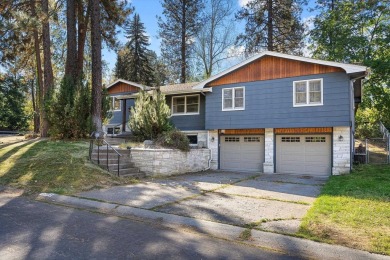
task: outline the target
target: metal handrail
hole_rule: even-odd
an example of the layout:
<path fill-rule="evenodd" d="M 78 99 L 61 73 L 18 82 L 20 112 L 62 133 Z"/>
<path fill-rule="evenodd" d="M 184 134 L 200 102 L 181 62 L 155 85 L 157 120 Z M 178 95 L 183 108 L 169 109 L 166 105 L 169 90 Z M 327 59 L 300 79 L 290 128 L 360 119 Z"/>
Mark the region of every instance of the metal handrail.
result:
<path fill-rule="evenodd" d="M 102 142 L 102 146 L 105 145 L 106 145 L 106 167 L 108 172 L 109 170 L 109 165 L 108 167 L 109 162 L 108 155 L 109 148 L 113 150 L 117 155 L 117 175 L 119 178 L 120 174 L 120 158 L 122 155 L 104 139 L 101 139 L 103 143 Z M 89 154 L 89 158 L 92 162 L 92 155 L 93 151 L 94 141 L 99 139 L 91 139 L 90 142 Z M 98 165 L 100 165 L 100 147 L 101 146 L 97 145 L 98 149 Z"/>

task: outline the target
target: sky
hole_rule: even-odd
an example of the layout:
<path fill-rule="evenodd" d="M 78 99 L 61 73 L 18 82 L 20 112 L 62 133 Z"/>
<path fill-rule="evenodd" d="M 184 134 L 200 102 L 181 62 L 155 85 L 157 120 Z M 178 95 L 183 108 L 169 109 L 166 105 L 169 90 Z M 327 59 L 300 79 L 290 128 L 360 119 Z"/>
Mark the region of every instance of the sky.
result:
<path fill-rule="evenodd" d="M 139 14 L 141 22 L 143 22 L 148 36 L 150 44 L 149 48 L 157 53 L 157 55 L 160 55 L 160 40 L 158 36 L 158 29 L 157 16 L 162 16 L 163 7 L 162 9 L 160 0 L 130 0 L 131 4 L 135 9 L 135 13 Z M 103 51 L 103 58 L 107 65 L 111 73 L 115 65 L 116 59 L 116 53 L 105 48 Z M 303 8 L 302 17 L 303 21 L 306 21 L 311 18 L 314 17 L 315 13 L 310 12 L 309 8 L 314 6 L 314 0 L 309 0 L 309 5 Z M 250 0 L 230 0 L 234 1 L 235 7 L 235 13 L 243 6 Z M 119 41 L 123 44 L 127 41 L 123 34 L 124 33 L 119 33 L 118 36 Z M 236 30 L 244 30 L 244 23 L 242 22 L 240 23 L 236 22 L 237 24 Z"/>

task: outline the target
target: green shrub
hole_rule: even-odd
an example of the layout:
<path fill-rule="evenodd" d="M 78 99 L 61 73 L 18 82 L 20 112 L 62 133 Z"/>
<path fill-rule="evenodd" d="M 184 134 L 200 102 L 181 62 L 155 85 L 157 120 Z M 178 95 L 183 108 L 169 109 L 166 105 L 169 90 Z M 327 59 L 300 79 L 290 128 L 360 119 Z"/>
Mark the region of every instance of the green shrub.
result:
<path fill-rule="evenodd" d="M 161 134 L 154 140 L 156 144 L 156 145 L 161 146 L 167 148 L 178 149 L 182 151 L 190 151 L 189 140 L 185 134 L 176 129 L 172 130 L 168 131 Z"/>
<path fill-rule="evenodd" d="M 166 103 L 165 96 L 160 91 L 154 90 L 151 95 L 142 91 L 139 92 L 137 99 L 135 103 L 135 106 L 131 108 L 131 116 L 129 124 L 132 132 L 134 136 L 138 137 L 142 140 L 148 139 L 153 140 L 161 134 L 172 129 L 172 125 L 169 120 L 170 116 L 170 109 Z"/>
<path fill-rule="evenodd" d="M 27 82 L 21 78 L 15 78 L 10 75 L 4 75 L 0 74 L 0 130 L 23 130 L 27 129 L 29 116 L 25 112 L 24 108 L 26 101 L 25 93 L 27 88 Z"/>

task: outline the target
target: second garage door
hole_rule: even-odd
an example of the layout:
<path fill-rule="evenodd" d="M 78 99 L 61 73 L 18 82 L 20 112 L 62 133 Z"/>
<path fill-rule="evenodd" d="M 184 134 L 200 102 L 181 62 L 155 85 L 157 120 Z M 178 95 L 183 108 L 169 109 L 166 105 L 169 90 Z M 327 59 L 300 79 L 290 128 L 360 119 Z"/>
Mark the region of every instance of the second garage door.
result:
<path fill-rule="evenodd" d="M 279 135 L 275 138 L 277 139 L 276 148 L 276 173 L 295 173 L 315 175 L 329 175 L 331 172 L 331 139 L 330 135 Z"/>
<path fill-rule="evenodd" d="M 243 136 L 242 135 L 238 136 L 221 136 L 221 155 L 220 159 L 221 165 L 221 169 L 227 170 L 248 171 L 262 171 L 263 167 L 264 159 L 264 136 L 260 135 L 247 135 Z"/>

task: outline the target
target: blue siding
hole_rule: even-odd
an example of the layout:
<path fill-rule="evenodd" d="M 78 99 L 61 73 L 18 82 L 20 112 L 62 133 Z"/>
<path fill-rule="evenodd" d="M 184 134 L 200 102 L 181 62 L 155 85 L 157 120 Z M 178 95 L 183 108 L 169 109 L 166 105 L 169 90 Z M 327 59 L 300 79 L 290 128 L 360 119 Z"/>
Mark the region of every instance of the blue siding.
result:
<path fill-rule="evenodd" d="M 344 73 L 329 73 L 324 74 L 253 82 L 226 85 L 214 87 L 212 93 L 207 93 L 206 102 L 206 129 L 234 129 L 257 128 L 278 128 L 311 127 L 351 126 L 350 84 L 349 77 Z M 323 106 L 293 107 L 293 81 L 311 79 L 318 79 L 323 78 Z M 241 111 L 222 111 L 222 88 L 245 86 L 245 110 Z"/>
<path fill-rule="evenodd" d="M 109 125 L 118 125 L 122 123 L 123 110 L 120 111 L 114 111 L 112 112 L 112 116 L 109 120 L 108 126 Z M 135 100 L 133 99 L 127 99 L 126 102 L 126 122 L 129 118 L 129 114 L 130 116 L 129 109 L 130 107 L 134 106 Z M 122 108 L 122 102 L 121 104 L 121 110 Z M 124 102 L 124 100 L 120 101 L 123 102 Z M 110 96 L 113 97 L 114 95 Z"/>
<path fill-rule="evenodd" d="M 205 97 L 204 95 L 199 93 L 200 97 L 200 102 L 199 115 L 187 115 L 171 116 L 171 121 L 175 126 L 177 128 L 181 130 L 204 130 L 205 128 Z M 183 96 L 183 94 L 179 95 L 176 95 L 166 96 L 167 103 L 171 110 L 172 108 L 171 106 L 172 96 Z M 193 94 L 187 94 L 190 95 L 195 95 Z"/>

